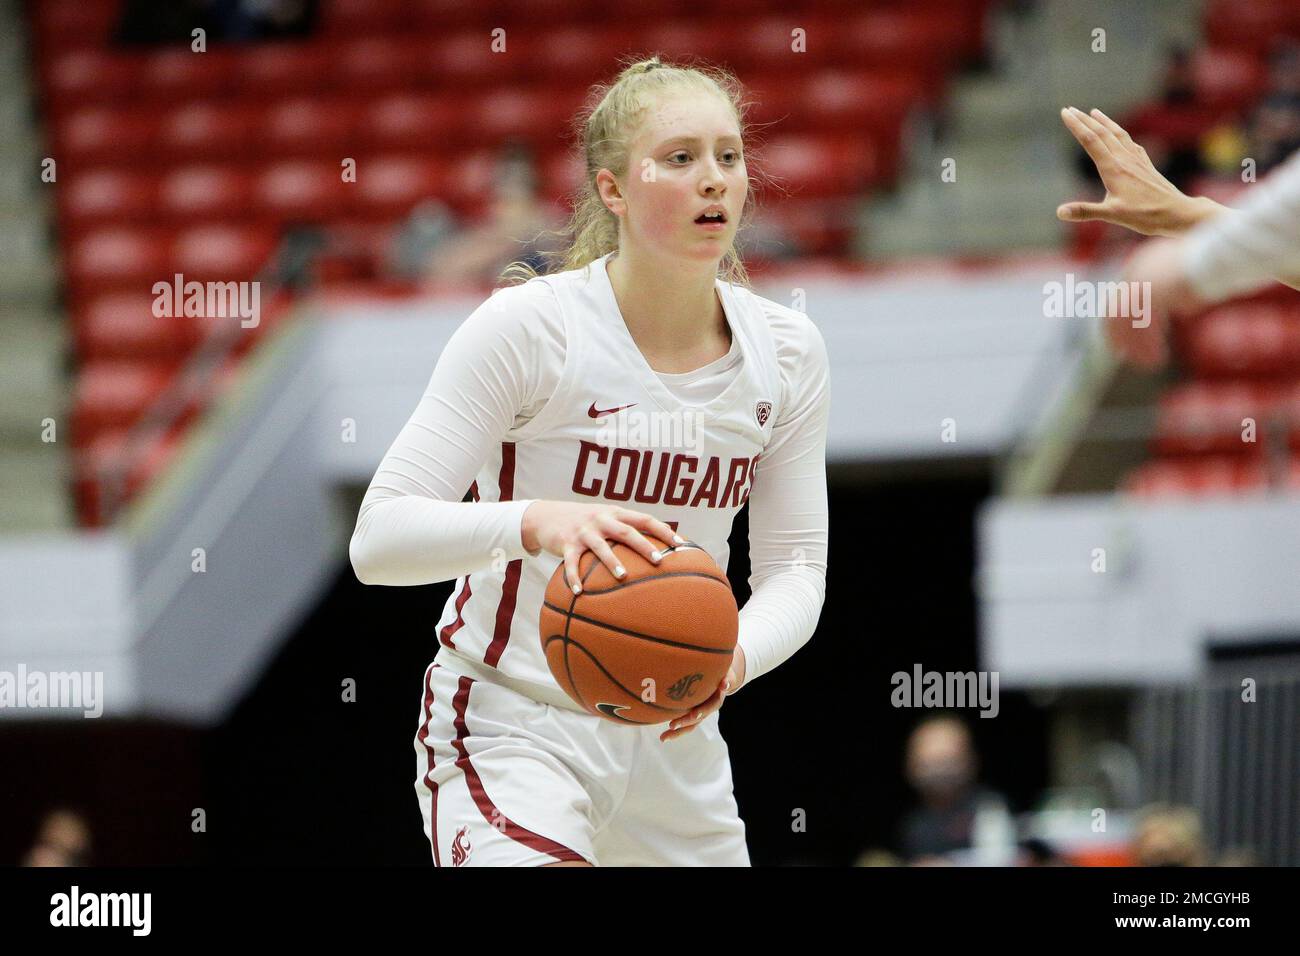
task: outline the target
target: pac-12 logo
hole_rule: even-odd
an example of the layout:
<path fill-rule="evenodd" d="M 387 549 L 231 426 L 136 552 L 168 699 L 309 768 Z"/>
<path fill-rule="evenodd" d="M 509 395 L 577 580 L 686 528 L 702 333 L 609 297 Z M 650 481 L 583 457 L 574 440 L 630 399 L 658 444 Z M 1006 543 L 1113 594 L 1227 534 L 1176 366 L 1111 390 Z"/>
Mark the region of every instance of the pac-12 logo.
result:
<path fill-rule="evenodd" d="M 696 683 L 702 679 L 703 675 L 699 672 L 681 677 L 678 681 L 671 685 L 667 692 L 669 697 L 673 700 L 679 701 L 685 698 L 692 690 Z"/>
<path fill-rule="evenodd" d="M 760 427 L 764 427 L 770 416 L 772 406 L 769 401 L 759 401 L 756 405 L 755 412 L 757 421 Z"/>
<path fill-rule="evenodd" d="M 452 859 L 453 867 L 458 867 L 467 861 L 471 848 L 468 837 L 469 825 L 459 827 L 456 833 L 452 848 Z"/>

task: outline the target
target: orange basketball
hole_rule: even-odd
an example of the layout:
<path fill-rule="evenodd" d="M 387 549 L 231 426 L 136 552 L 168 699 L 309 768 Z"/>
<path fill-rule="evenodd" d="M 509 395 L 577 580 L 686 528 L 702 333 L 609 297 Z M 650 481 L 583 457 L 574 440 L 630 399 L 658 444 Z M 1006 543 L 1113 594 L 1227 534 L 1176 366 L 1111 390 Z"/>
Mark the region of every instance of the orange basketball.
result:
<path fill-rule="evenodd" d="M 576 596 L 564 579 L 564 562 L 559 563 L 547 587 L 540 618 L 540 638 L 551 672 L 568 695 L 589 713 L 623 724 L 660 724 L 685 714 L 711 696 L 727 674 L 738 638 L 738 609 L 726 575 L 703 548 L 693 543 L 671 546 L 646 535 L 664 553 L 658 566 L 620 542 L 611 542 L 611 549 L 627 572 L 621 581 L 588 549 L 578 559 L 583 591 Z"/>

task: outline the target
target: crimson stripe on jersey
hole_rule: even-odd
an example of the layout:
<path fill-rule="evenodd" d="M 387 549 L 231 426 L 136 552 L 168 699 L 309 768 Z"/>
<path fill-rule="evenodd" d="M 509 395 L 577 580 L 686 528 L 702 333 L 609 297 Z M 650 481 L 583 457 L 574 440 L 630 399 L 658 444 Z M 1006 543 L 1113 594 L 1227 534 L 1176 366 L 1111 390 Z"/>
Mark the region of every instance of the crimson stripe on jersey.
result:
<path fill-rule="evenodd" d="M 452 623 L 443 628 L 439 636 L 440 642 L 451 649 L 456 649 L 451 637 L 465 624 L 462 613 L 463 607 L 471 595 L 469 576 L 464 576 L 462 586 L 455 604 L 457 615 Z"/>
<path fill-rule="evenodd" d="M 496 615 L 493 638 L 486 650 L 483 661 L 495 668 L 509 641 L 513 615 L 515 610 L 519 582 L 522 570 L 522 559 L 514 559 L 507 566 L 501 595 Z M 499 478 L 499 501 L 512 501 L 515 466 L 515 443 L 502 442 L 502 462 Z"/>
<path fill-rule="evenodd" d="M 532 849 L 549 855 L 560 861 L 585 862 L 585 857 L 555 841 L 535 833 L 508 819 L 495 805 L 487 794 L 480 778 L 472 764 L 463 739 L 470 735 L 465 721 L 469 694 L 475 681 L 470 677 L 460 676 L 458 690 L 453 702 L 456 733 L 453 744 L 459 755 L 455 764 L 462 770 L 474 802 L 487 822 L 514 840 Z"/>
<path fill-rule="evenodd" d="M 438 785 L 432 778 L 436 760 L 434 749 L 427 741 L 434 702 L 432 683 L 432 671 L 439 666 L 435 663 L 426 671 L 425 692 L 422 708 L 422 722 L 417 736 L 420 743 L 427 749 L 427 769 L 424 780 L 431 792 L 431 813 L 430 830 L 435 866 L 441 866 L 437 838 L 437 809 Z"/>

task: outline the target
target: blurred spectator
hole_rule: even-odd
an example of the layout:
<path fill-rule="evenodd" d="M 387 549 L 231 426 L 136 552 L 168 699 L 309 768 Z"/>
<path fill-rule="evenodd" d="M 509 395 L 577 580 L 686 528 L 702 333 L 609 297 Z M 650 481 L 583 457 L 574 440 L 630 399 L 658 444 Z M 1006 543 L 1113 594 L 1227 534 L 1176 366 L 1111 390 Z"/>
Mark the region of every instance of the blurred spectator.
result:
<path fill-rule="evenodd" d="M 219 24 L 208 0 L 125 0 L 114 40 L 123 44 L 152 44 L 188 42 L 192 41 L 192 29 L 203 29 L 208 39 L 216 39 L 220 33 Z"/>
<path fill-rule="evenodd" d="M 1136 865 L 1150 867 L 1200 866 L 1206 864 L 1206 855 L 1199 816 L 1195 810 L 1188 807 L 1157 804 L 1147 806 L 1141 811 L 1133 848 Z"/>
<path fill-rule="evenodd" d="M 1250 154 L 1256 161 L 1258 174 L 1262 175 L 1272 170 L 1300 148 L 1300 93 L 1273 92 L 1256 109 L 1252 116 L 1248 135 Z"/>
<path fill-rule="evenodd" d="M 1283 41 L 1276 48 L 1271 59 L 1270 72 L 1270 89 L 1274 93 L 1300 97 L 1300 43 L 1287 41 Z"/>
<path fill-rule="evenodd" d="M 88 826 L 79 814 L 70 810 L 61 808 L 49 812 L 41 823 L 35 842 L 22 861 L 22 866 L 84 866 L 88 864 L 90 852 L 90 834 Z"/>
<path fill-rule="evenodd" d="M 907 742 L 906 777 L 920 795 L 920 805 L 905 814 L 900 827 L 899 844 L 904 858 L 913 863 L 948 862 L 940 858 L 957 851 L 972 849 L 988 855 L 1001 855 L 1013 842 L 1014 827 L 1004 799 L 998 793 L 977 784 L 978 762 L 969 731 L 962 721 L 952 716 L 937 716 L 922 721 L 912 732 Z M 973 863 L 977 858 L 962 855 Z"/>
<path fill-rule="evenodd" d="M 197 28 L 204 30 L 207 41 L 236 41 L 308 36 L 313 26 L 319 0 L 126 0 L 118 24 L 115 41 L 126 44 L 190 43 L 193 39 L 192 31 Z"/>
<path fill-rule="evenodd" d="M 417 204 L 397 231 L 389 248 L 385 268 L 390 277 L 406 281 L 415 281 L 423 276 L 436 248 L 457 232 L 455 213 L 440 199 L 431 197 Z"/>
<path fill-rule="evenodd" d="M 560 252 L 559 231 L 563 223 L 556 210 L 541 201 L 538 192 L 538 176 L 531 150 L 524 144 L 507 143 L 498 155 L 487 212 L 480 221 L 438 243 L 434 248 L 425 273 L 425 281 L 431 285 L 494 284 L 506 266 L 516 261 L 527 262 L 540 272 L 545 268 L 547 254 Z"/>
<path fill-rule="evenodd" d="M 861 853 L 854 862 L 853 867 L 894 867 L 902 865 L 902 860 L 887 850 L 880 848 L 869 848 Z"/>
<path fill-rule="evenodd" d="M 1258 856 L 1252 849 L 1245 847 L 1235 847 L 1222 851 L 1213 865 L 1220 867 L 1256 867 L 1261 865 Z"/>
<path fill-rule="evenodd" d="M 1039 838 L 1031 838 L 1021 841 L 1018 848 L 1017 865 L 1023 867 L 1050 866 L 1069 866 L 1069 862 L 1064 858 L 1046 841 Z"/>
<path fill-rule="evenodd" d="M 1198 131 L 1201 125 L 1201 111 L 1197 103 L 1192 53 L 1180 46 L 1170 47 L 1159 94 L 1128 117 L 1123 124 L 1134 138 L 1143 142 L 1156 168 L 1181 190 L 1186 191 L 1193 179 L 1205 172 L 1205 163 L 1200 151 L 1199 135 L 1182 135 L 1184 125 Z M 1080 151 L 1077 157 L 1080 173 L 1087 179 L 1096 181 L 1094 165 L 1085 152 Z M 1188 123 L 1180 122 L 1180 117 L 1185 117 Z"/>

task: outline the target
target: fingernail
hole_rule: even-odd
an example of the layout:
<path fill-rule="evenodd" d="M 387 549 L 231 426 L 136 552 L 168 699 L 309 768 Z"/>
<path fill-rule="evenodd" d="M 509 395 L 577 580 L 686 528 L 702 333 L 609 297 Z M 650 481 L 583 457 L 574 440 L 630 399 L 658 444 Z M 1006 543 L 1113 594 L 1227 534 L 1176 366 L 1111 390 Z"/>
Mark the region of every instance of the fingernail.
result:
<path fill-rule="evenodd" d="M 662 555 L 660 551 L 655 550 L 651 552 L 650 558 L 654 562 L 658 562 L 662 559 Z"/>
<path fill-rule="evenodd" d="M 619 565 L 615 567 L 615 576 L 619 577 L 625 576 L 626 572 L 623 566 Z"/>
<path fill-rule="evenodd" d="M 581 584 L 573 584 L 572 589 L 574 594 L 577 594 L 581 593 Z"/>
<path fill-rule="evenodd" d="M 675 544 L 686 544 L 685 539 L 680 536 L 674 533 L 673 540 Z"/>

